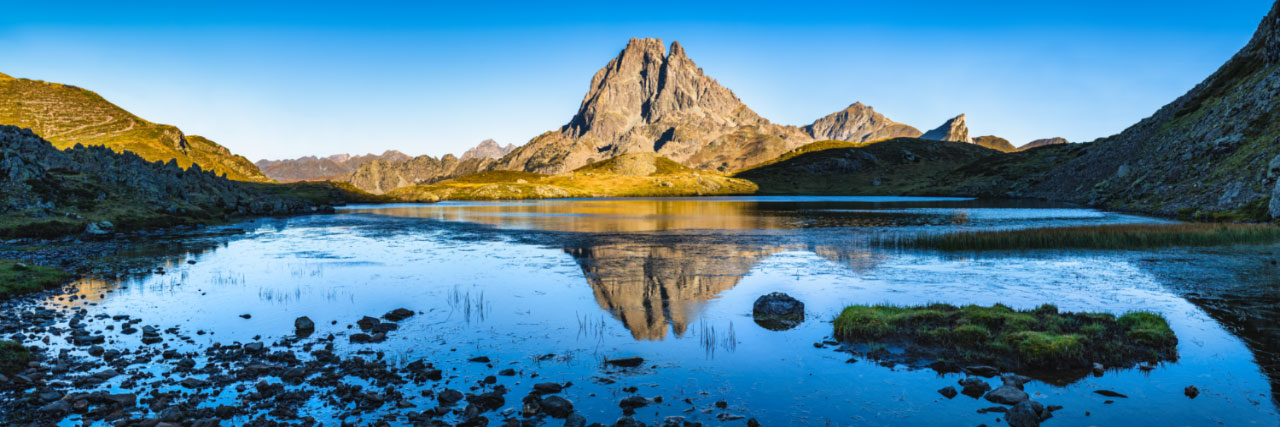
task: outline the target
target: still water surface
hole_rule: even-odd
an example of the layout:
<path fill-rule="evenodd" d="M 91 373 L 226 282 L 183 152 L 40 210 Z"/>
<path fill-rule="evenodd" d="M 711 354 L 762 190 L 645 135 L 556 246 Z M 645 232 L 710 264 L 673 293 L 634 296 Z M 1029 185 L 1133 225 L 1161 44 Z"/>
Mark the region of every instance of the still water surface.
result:
<path fill-rule="evenodd" d="M 360 345 L 337 339 L 341 351 L 375 350 L 404 363 L 425 357 L 471 383 L 508 366 L 526 374 L 499 380 L 516 391 L 542 381 L 575 382 L 564 394 L 588 420 L 609 423 L 622 415 L 617 403 L 632 385 L 645 397 L 666 396 L 664 403 L 639 409 L 636 418 L 652 425 L 670 414 L 719 425 L 712 402 L 727 400 L 730 412 L 756 418 L 766 425 L 1002 425 L 1000 413 L 980 414 L 976 410 L 996 405 L 967 397 L 945 398 L 936 392 L 962 376 L 886 366 L 813 345 L 832 334 L 830 320 L 847 304 L 1005 304 L 1022 310 L 1050 302 L 1067 311 L 1154 311 L 1166 316 L 1179 339 L 1178 360 L 1147 372 L 1130 369 L 1053 385 L 1038 381 L 1025 385 L 1033 400 L 1063 407 L 1046 425 L 1257 425 L 1280 424 L 1273 395 L 1275 343 L 1214 306 L 1213 315 L 1186 291 L 1200 269 L 1232 269 L 1231 263 L 1199 263 L 1257 249 L 1172 250 L 1156 252 L 1050 251 L 958 255 L 877 247 L 870 242 L 917 233 L 1004 228 L 1161 222 L 1155 219 L 1046 204 L 890 197 L 760 197 L 687 199 L 563 200 L 516 202 L 449 202 L 426 205 L 350 206 L 336 214 L 238 224 L 248 232 L 210 250 L 174 255 L 167 274 L 116 281 L 85 280 L 81 285 L 90 315 L 127 313 L 165 327 L 178 326 L 198 345 L 278 339 L 292 334 L 293 318 L 306 315 L 317 322 L 317 335 L 348 335 L 355 320 L 403 307 L 424 313 L 404 321 L 386 343 Z M 751 319 L 751 303 L 762 294 L 783 291 L 806 303 L 807 321 L 793 330 L 777 332 L 758 327 Z M 643 356 L 645 368 L 621 373 L 603 366 L 602 358 Z M 465 361 L 481 354 L 494 360 L 494 369 Z M 308 413 L 323 421 L 334 416 L 317 404 Z M 1092 393 L 1101 388 L 1129 395 L 1121 400 Z M 138 337 L 112 337 L 114 345 L 131 346 Z M 1189 384 L 1203 391 L 1195 400 L 1182 395 Z M 519 407 L 518 394 L 508 396 L 508 406 Z M 1244 323 L 1275 320 L 1264 316 Z"/>

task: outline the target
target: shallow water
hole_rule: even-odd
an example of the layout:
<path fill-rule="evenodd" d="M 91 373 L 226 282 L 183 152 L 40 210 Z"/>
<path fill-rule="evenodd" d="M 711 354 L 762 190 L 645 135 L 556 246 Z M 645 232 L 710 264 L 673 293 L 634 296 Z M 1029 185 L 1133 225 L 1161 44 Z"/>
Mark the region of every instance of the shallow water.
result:
<path fill-rule="evenodd" d="M 980 414 L 975 410 L 998 405 L 961 396 L 948 400 L 936 392 L 963 376 L 886 366 L 813 345 L 832 334 L 830 321 L 846 304 L 891 303 L 1005 304 L 1022 310 L 1051 302 L 1066 311 L 1154 311 L 1165 315 L 1179 338 L 1178 359 L 1148 372 L 1122 369 L 1064 384 L 1033 382 L 1025 386 L 1034 401 L 1065 407 L 1044 425 L 1269 425 L 1278 423 L 1273 383 L 1256 358 L 1275 357 L 1267 342 L 1204 310 L 1186 291 L 1197 270 L 1185 271 L 1206 250 L 1176 250 L 1147 253 L 1108 251 L 1050 251 L 961 255 L 876 248 L 870 241 L 913 233 L 1002 228 L 1156 222 L 1160 220 L 1048 204 L 912 198 L 772 197 L 754 198 L 571 200 L 347 207 L 338 214 L 263 221 L 238 225 L 249 232 L 212 250 L 175 256 L 166 273 L 118 281 L 84 280 L 79 286 L 89 298 L 71 303 L 53 298 L 46 304 L 77 304 L 96 314 L 129 314 L 164 328 L 177 325 L 195 343 L 169 342 L 174 348 L 197 348 L 216 342 L 270 341 L 293 334 L 293 319 L 305 315 L 317 321 L 316 336 L 352 334 L 354 321 L 402 306 L 419 312 L 382 344 L 337 344 L 344 353 L 372 349 L 404 363 L 422 358 L 445 367 L 457 384 L 469 384 L 509 366 L 524 374 L 498 379 L 512 389 L 506 406 L 518 408 L 520 395 L 537 381 L 575 382 L 564 394 L 588 420 L 609 423 L 622 415 L 617 403 L 632 385 L 645 397 L 665 396 L 664 403 L 638 409 L 636 419 L 653 424 L 672 414 L 718 425 L 713 402 L 727 400 L 730 413 L 756 418 L 766 425 L 810 424 L 857 425 L 1002 425 L 1000 413 Z M 751 304 L 760 294 L 783 291 L 806 303 L 806 323 L 786 332 L 768 331 L 751 321 Z M 621 371 L 603 366 L 603 358 L 643 356 L 643 368 Z M 108 346 L 137 347 L 138 336 L 111 336 Z M 316 404 L 307 415 L 332 421 L 331 410 Z M 494 359 L 493 368 L 465 361 L 480 354 Z M 1091 393 L 1101 388 L 1129 395 L 1120 400 Z M 210 405 L 235 403 L 236 393 L 228 391 Z M 1196 400 L 1182 395 L 1189 384 L 1203 392 Z M 434 400 L 422 398 L 417 411 L 434 407 Z"/>

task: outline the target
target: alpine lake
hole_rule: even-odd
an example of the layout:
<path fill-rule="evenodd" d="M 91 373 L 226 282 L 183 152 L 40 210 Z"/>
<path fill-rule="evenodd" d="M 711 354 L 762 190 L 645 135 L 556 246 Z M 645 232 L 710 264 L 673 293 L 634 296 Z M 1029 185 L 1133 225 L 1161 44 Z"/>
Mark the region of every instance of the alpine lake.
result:
<path fill-rule="evenodd" d="M 893 363 L 871 358 L 834 341 L 832 320 L 849 304 L 1003 304 L 1021 311 L 1049 303 L 1066 312 L 1151 312 L 1163 315 L 1178 338 L 1176 361 L 1035 378 L 1023 388 L 1036 403 L 1060 406 L 1043 425 L 1280 425 L 1280 266 L 1280 246 L 1243 246 L 1126 251 L 1059 250 L 958 252 L 906 249 L 891 242 L 924 233 L 1085 225 L 1159 223 L 1167 220 L 1044 203 L 940 198 L 868 197 L 728 197 L 686 199 L 587 199 L 348 206 L 333 214 L 257 220 L 214 228 L 221 233 L 166 236 L 165 240 L 137 243 L 157 260 L 155 271 L 109 279 L 81 279 L 67 292 L 46 295 L 27 303 L 74 314 L 91 332 L 105 336 L 101 348 L 133 357 L 115 377 L 76 385 L 81 392 L 177 392 L 198 407 L 247 406 L 266 398 L 263 383 L 298 392 L 288 417 L 310 417 L 324 425 L 414 425 L 411 415 L 434 410 L 432 418 L 452 424 L 471 418 L 465 401 L 437 410 L 444 389 L 475 395 L 505 389 L 498 407 L 478 413 L 494 426 L 522 415 L 522 399 L 538 382 L 563 385 L 559 392 L 585 420 L 611 425 L 625 414 L 619 403 L 634 395 L 645 399 L 631 417 L 650 426 L 674 416 L 705 425 L 860 425 L 1005 425 L 1003 412 L 979 411 L 1002 405 L 963 395 L 948 398 L 938 392 L 969 375 L 962 372 L 940 372 L 920 363 Z M 402 381 L 344 373 L 324 380 L 318 371 L 284 373 L 279 351 L 305 365 L 319 351 L 402 370 L 420 361 L 440 371 L 440 380 Z M 805 303 L 805 321 L 791 329 L 770 330 L 752 320 L 753 302 L 770 292 L 783 292 Z M 87 347 L 47 331 L 68 327 L 65 317 L 23 334 L 24 341 L 70 357 L 93 359 Z M 411 312 L 369 343 L 359 321 L 401 308 Z M 262 362 L 227 363 L 211 360 L 217 349 L 246 348 L 260 342 Z M 277 417 L 265 408 L 230 419 L 238 426 Z M 122 332 L 126 326 L 153 327 L 160 340 L 144 345 L 143 334 Z M 296 331 L 295 319 L 305 316 L 315 322 L 314 331 Z M 190 359 L 196 368 L 174 369 L 175 359 Z M 564 420 L 542 415 L 536 421 L 558 427 Z M 72 415 L 63 425 L 81 425 L 84 420 Z M 200 368 L 222 365 L 226 373 Z"/>

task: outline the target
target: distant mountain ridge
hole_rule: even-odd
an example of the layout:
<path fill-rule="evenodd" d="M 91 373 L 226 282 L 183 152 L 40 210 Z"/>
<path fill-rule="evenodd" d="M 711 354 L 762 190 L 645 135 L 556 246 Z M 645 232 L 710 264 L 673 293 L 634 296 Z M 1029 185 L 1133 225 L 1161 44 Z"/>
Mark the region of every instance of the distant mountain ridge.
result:
<path fill-rule="evenodd" d="M 388 150 L 379 155 L 371 154 L 355 156 L 348 154 L 336 154 L 325 157 L 307 156 L 294 159 L 274 160 L 260 160 L 254 164 L 268 177 L 282 182 L 331 179 L 346 176 L 353 172 L 359 167 L 375 160 L 384 160 L 390 162 L 400 162 L 409 160 L 412 156 L 393 150 Z"/>
<path fill-rule="evenodd" d="M 30 129 L 60 149 L 70 148 L 78 144 L 105 146 L 117 152 L 130 151 L 147 160 L 166 162 L 172 159 L 184 169 L 198 163 L 202 169 L 225 175 L 230 179 L 248 181 L 268 181 L 267 177 L 250 161 L 205 138 L 194 135 L 186 135 L 175 126 L 151 123 L 109 102 L 94 92 L 70 85 L 18 78 L 0 74 L 0 125 L 11 125 Z"/>
<path fill-rule="evenodd" d="M 375 194 L 383 194 L 399 188 L 415 185 L 428 184 L 465 175 L 491 170 L 499 158 L 511 152 L 517 148 L 510 144 L 502 146 L 492 139 L 486 139 L 463 153 L 462 157 L 447 154 L 438 158 L 426 155 L 409 158 L 393 159 L 374 159 L 359 165 L 347 174 L 336 179 L 348 182 L 360 189 Z"/>

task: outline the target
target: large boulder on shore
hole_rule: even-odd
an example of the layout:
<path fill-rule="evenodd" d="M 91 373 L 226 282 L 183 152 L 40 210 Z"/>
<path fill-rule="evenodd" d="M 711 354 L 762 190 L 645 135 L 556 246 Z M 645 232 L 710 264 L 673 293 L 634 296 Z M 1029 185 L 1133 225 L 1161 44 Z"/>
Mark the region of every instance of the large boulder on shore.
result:
<path fill-rule="evenodd" d="M 791 329 L 803 322 L 804 318 L 804 303 L 784 293 L 774 292 L 757 298 L 753 306 L 753 317 L 756 323 L 767 329 L 778 331 Z"/>

